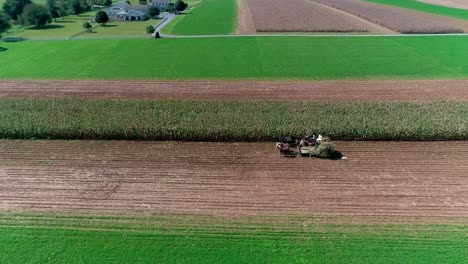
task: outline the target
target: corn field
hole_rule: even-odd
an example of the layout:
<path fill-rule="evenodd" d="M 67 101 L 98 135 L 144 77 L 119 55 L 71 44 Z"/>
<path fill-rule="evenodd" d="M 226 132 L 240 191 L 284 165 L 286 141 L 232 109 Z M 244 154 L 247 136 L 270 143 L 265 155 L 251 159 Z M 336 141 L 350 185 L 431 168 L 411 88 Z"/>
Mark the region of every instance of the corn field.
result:
<path fill-rule="evenodd" d="M 302 135 L 305 130 L 326 135 L 334 140 L 468 140 L 468 102 L 298 102 L 230 102 L 180 101 L 122 100 L 39 99 L 0 98 L 0 137 L 22 139 L 104 139 L 214 141 L 273 141 L 284 134 Z"/>

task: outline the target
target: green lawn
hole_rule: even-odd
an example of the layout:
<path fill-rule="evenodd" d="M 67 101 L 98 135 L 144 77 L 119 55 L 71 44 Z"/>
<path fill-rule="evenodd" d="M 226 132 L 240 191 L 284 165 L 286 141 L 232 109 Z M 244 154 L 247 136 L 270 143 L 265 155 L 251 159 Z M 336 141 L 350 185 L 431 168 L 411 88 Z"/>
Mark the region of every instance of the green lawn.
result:
<path fill-rule="evenodd" d="M 3 213 L 0 217 L 0 263 L 182 263 L 369 263 L 395 264 L 404 263 L 468 263 L 468 229 L 466 225 L 390 224 L 349 224 L 329 223 L 326 218 L 310 217 L 246 217 L 234 219 L 183 215 L 161 215 L 150 217 L 104 217 L 56 215 L 52 216 Z"/>
<path fill-rule="evenodd" d="M 9 62 L 0 64 L 0 79 L 44 78 L 61 79 L 88 79 L 92 78 L 101 79 L 337 79 L 418 78 L 468 78 L 468 37 L 463 36 L 433 37 L 257 37 L 174 39 L 81 40 L 1 42 L 0 61 Z"/>
<path fill-rule="evenodd" d="M 150 25 L 154 26 L 162 22 L 162 20 L 154 20 L 153 19 L 146 21 L 140 21 L 124 22 L 116 21 L 108 23 L 105 27 L 99 26 L 93 29 L 93 33 L 85 33 L 78 36 L 84 38 L 103 37 L 113 37 L 111 36 L 123 37 L 127 36 L 132 37 L 144 37 L 149 35 L 146 32 L 146 27 Z"/>
<path fill-rule="evenodd" d="M 51 39 L 58 38 L 89 38 L 112 37 L 144 37 L 149 35 L 146 32 L 146 28 L 149 24 L 154 26 L 162 22 L 162 20 L 134 21 L 135 22 L 119 22 L 117 21 L 108 23 L 107 26 L 103 27 L 94 22 L 94 19 L 96 11 L 93 11 L 78 15 L 72 15 L 60 18 L 45 26 L 44 28 L 38 29 L 31 27 L 27 28 L 19 26 L 14 27 L 6 33 L 2 37 L 11 38 Z M 94 28 L 92 33 L 86 33 L 82 25 L 86 21 L 91 22 Z"/>
<path fill-rule="evenodd" d="M 23 38 L 68 38 L 73 36 L 85 30 L 82 26 L 84 22 L 89 21 L 93 21 L 95 16 L 96 11 L 92 11 L 78 15 L 72 15 L 64 17 L 58 18 L 56 22 L 54 21 L 43 28 L 38 29 L 31 27 L 27 28 L 19 26 L 15 26 L 4 35 L 4 37 Z"/>
<path fill-rule="evenodd" d="M 236 31 L 237 23 L 237 7 L 236 0 L 204 0 L 204 1 L 196 5 L 193 9 L 188 11 L 186 14 L 182 14 L 171 23 L 165 32 L 178 35 L 201 35 L 230 34 Z"/>
<path fill-rule="evenodd" d="M 446 16 L 463 19 L 468 19 L 468 10 L 460 9 L 429 4 L 425 3 L 415 0 L 362 0 L 365 1 L 370 2 L 390 5 L 429 13 Z"/>

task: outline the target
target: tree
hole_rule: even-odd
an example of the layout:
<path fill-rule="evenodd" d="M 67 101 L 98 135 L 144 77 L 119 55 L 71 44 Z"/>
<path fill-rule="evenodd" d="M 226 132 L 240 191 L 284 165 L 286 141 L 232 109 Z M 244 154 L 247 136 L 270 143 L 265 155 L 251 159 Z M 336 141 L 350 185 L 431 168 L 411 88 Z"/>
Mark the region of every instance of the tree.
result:
<path fill-rule="evenodd" d="M 142 5 L 147 5 L 147 1 L 145 0 L 139 0 L 139 4 Z"/>
<path fill-rule="evenodd" d="M 166 6 L 165 11 L 170 13 L 174 13 L 175 11 L 174 5 L 168 4 L 170 5 Z"/>
<path fill-rule="evenodd" d="M 56 3 L 56 0 L 47 0 L 46 5 L 48 12 L 51 18 L 54 18 L 56 22 L 56 18 L 60 16 Z"/>
<path fill-rule="evenodd" d="M 91 10 L 91 6 L 88 4 L 86 0 L 69 0 L 69 9 L 73 15 L 74 14 L 77 15 L 87 11 L 89 11 Z"/>
<path fill-rule="evenodd" d="M 69 6 L 66 0 L 57 0 L 56 5 L 56 11 L 58 12 L 59 16 L 60 17 L 67 16 L 69 14 L 68 11 Z"/>
<path fill-rule="evenodd" d="M 70 1 L 69 2 L 69 8 L 72 14 L 76 14 L 74 15 L 81 14 L 83 12 L 82 7 L 80 1 L 81 0 L 72 0 Z"/>
<path fill-rule="evenodd" d="M 11 23 L 10 25 L 9 20 L 1 11 L 0 14 L 0 37 L 1 39 L 1 34 L 5 32 L 10 28 L 11 28 Z"/>
<path fill-rule="evenodd" d="M 153 6 L 149 9 L 149 13 L 150 17 L 156 17 L 160 15 L 160 11 L 158 7 Z"/>
<path fill-rule="evenodd" d="M 102 3 L 103 6 L 111 6 L 112 4 L 112 0 L 103 0 Z"/>
<path fill-rule="evenodd" d="M 86 32 L 92 32 L 92 26 L 90 22 L 85 22 L 84 24 L 83 22 L 83 26 L 82 24 L 83 28 L 84 28 L 88 31 Z"/>
<path fill-rule="evenodd" d="M 147 34 L 151 34 L 154 33 L 155 29 L 152 25 L 148 25 L 146 28 L 146 32 Z"/>
<path fill-rule="evenodd" d="M 19 15 L 22 13 L 25 6 L 32 3 L 31 0 L 6 0 L 6 1 L 3 5 L 3 9 L 4 13 L 14 20 L 17 20 Z"/>
<path fill-rule="evenodd" d="M 28 26 L 43 27 L 46 23 L 50 23 L 51 22 L 51 18 L 48 12 L 46 7 L 42 5 L 32 3 L 25 6 L 23 11 L 22 13 L 18 18 L 19 23 L 24 26 Z"/>
<path fill-rule="evenodd" d="M 91 10 L 92 3 L 90 6 L 87 0 L 80 0 L 80 4 L 82 12 L 86 12 Z"/>
<path fill-rule="evenodd" d="M 105 26 L 105 25 L 109 20 L 109 18 L 106 12 L 101 10 L 96 13 L 95 21 L 100 24 L 100 25 Z"/>
<path fill-rule="evenodd" d="M 188 5 L 181 0 L 177 0 L 174 6 L 174 7 L 177 12 L 181 12 L 181 11 L 185 10 L 185 9 L 187 6 Z"/>

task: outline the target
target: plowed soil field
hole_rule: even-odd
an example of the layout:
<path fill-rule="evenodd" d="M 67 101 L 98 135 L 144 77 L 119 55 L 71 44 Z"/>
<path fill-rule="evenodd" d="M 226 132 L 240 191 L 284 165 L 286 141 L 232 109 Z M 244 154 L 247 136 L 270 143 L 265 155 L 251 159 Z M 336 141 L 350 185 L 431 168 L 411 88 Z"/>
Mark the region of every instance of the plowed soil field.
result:
<path fill-rule="evenodd" d="M 200 213 L 218 215 L 254 215 L 258 214 L 367 216 L 398 221 L 408 219 L 422 219 L 467 221 L 468 213 L 468 142 L 337 142 L 337 147 L 349 160 L 326 160 L 307 158 L 281 158 L 274 148 L 274 143 L 190 143 L 168 142 L 88 141 L 24 141 L 2 140 L 0 144 L 0 210 L 41 210 L 110 213 L 114 212 L 185 213 Z"/>
<path fill-rule="evenodd" d="M 305 0 L 275 1 L 261 0 L 246 0 L 257 32 L 380 32 L 370 23 L 364 22 L 350 15 L 316 3 Z"/>
<path fill-rule="evenodd" d="M 279 101 L 311 101 L 342 100 L 346 101 L 355 100 L 359 101 L 394 100 L 412 101 L 417 100 L 468 100 L 468 80 L 426 80 L 404 81 L 399 80 L 359 81 L 349 81 L 278 81 L 274 82 L 264 81 L 237 81 L 232 82 L 212 81 L 192 81 L 188 82 L 180 81 L 0 81 L 0 97 L 15 96 L 40 97 L 72 97 L 95 98 L 132 98 L 155 99 L 197 100 L 243 100 L 256 101 L 260 100 Z"/>
<path fill-rule="evenodd" d="M 401 33 L 408 33 L 406 34 L 419 33 L 423 34 L 432 33 L 454 33 L 467 32 L 468 28 L 468 23 L 464 20 L 435 15 L 391 6 L 377 4 L 355 0 L 312 0 L 312 1 L 333 7 L 343 11 L 363 18 L 371 22 Z"/>

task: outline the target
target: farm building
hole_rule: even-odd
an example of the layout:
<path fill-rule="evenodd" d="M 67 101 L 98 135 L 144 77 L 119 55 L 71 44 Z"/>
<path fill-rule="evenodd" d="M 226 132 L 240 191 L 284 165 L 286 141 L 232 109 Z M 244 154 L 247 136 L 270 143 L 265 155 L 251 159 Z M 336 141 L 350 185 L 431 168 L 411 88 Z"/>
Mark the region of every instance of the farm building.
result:
<path fill-rule="evenodd" d="M 118 4 L 113 5 L 109 8 L 108 8 L 106 12 L 110 19 L 113 20 L 132 21 L 136 21 L 147 20 L 149 17 L 149 11 L 150 5 L 132 5 L 128 4 L 125 0 L 121 0 Z"/>
<path fill-rule="evenodd" d="M 170 1 L 171 0 L 153 0 L 148 4 L 156 7 L 161 11 L 164 11 L 167 6 L 169 5 Z"/>

